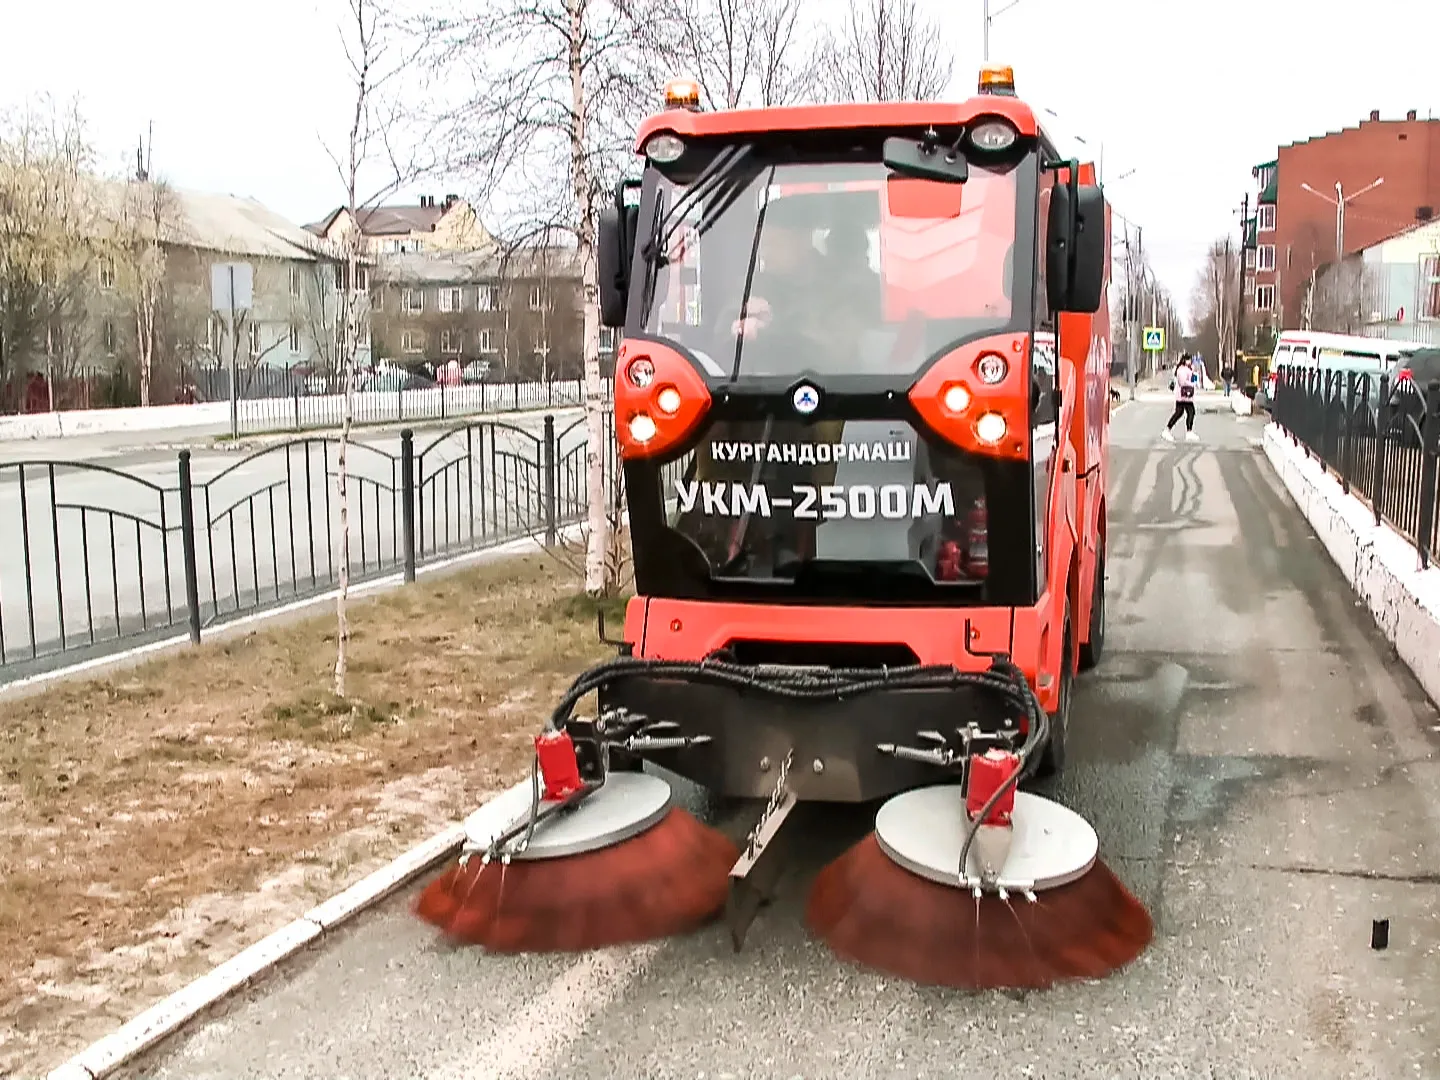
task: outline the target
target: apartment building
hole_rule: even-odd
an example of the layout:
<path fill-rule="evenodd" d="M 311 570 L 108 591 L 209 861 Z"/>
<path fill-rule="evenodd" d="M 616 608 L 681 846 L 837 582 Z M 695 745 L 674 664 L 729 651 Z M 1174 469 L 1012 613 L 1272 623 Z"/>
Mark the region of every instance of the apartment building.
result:
<path fill-rule="evenodd" d="M 388 205 L 359 210 L 356 215 L 368 252 L 374 255 L 389 255 L 478 251 L 489 247 L 493 241 L 474 208 L 458 195 L 449 194 L 439 201 L 432 195 L 421 195 L 415 205 Z M 306 226 L 307 230 L 336 244 L 344 240 L 355 226 L 345 206 L 334 210 L 321 221 Z"/>

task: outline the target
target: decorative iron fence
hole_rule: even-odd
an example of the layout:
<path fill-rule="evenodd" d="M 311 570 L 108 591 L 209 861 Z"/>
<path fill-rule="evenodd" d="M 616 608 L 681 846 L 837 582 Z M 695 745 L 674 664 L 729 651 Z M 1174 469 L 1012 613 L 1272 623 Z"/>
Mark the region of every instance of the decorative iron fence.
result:
<path fill-rule="evenodd" d="M 1428 567 L 1440 544 L 1440 517 L 1437 513 L 1437 461 L 1440 457 L 1440 380 L 1421 387 L 1409 379 L 1373 378 L 1363 373 L 1283 367 L 1278 370 L 1273 418 L 1296 442 L 1338 476 L 1346 492 L 1357 495 L 1369 505 L 1377 525 L 1384 521 L 1415 544 L 1422 567 Z"/>
<path fill-rule="evenodd" d="M 203 630 L 240 616 L 321 595 L 337 586 L 341 564 L 337 485 L 339 440 L 316 436 L 270 446 L 235 462 L 182 450 L 174 464 L 127 472 L 99 464 L 49 461 L 0 464 L 0 683 L 185 632 L 197 642 Z M 419 441 L 409 429 L 394 437 L 348 443 L 350 579 L 357 584 L 400 572 L 411 581 L 417 566 L 528 536 L 550 543 L 586 514 L 586 433 L 584 419 L 558 421 L 550 414 L 535 422 L 465 421 Z M 607 416 L 606 484 L 615 480 L 613 416 Z"/>

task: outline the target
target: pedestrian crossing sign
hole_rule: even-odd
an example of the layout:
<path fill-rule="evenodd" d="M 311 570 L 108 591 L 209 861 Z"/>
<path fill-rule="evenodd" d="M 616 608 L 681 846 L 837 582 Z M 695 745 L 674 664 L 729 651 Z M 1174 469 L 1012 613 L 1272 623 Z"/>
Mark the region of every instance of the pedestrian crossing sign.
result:
<path fill-rule="evenodd" d="M 1148 352 L 1156 352 L 1163 351 L 1165 344 L 1165 331 L 1163 327 L 1144 327 L 1143 349 Z"/>

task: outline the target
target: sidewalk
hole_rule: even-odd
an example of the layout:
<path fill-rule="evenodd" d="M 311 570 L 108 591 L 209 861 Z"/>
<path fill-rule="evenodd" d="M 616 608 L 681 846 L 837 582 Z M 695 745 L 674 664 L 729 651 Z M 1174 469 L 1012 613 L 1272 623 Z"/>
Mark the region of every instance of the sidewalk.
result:
<path fill-rule="evenodd" d="M 319 428 L 298 432 L 280 432 L 246 435 L 231 441 L 228 424 L 217 427 L 189 427 L 148 432 L 114 432 L 56 438 L 0 440 L 0 464 L 37 461 L 104 462 L 111 465 L 173 456 L 185 448 L 197 453 L 245 455 L 261 448 L 300 438 L 338 438 L 339 428 Z M 508 422 L 523 426 L 547 415 L 569 418 L 580 414 L 580 407 L 568 405 L 517 412 L 498 412 L 410 422 L 392 422 L 352 427 L 352 439 L 358 442 L 392 436 L 407 428 L 418 433 L 436 431 L 463 424 L 490 421 Z"/>

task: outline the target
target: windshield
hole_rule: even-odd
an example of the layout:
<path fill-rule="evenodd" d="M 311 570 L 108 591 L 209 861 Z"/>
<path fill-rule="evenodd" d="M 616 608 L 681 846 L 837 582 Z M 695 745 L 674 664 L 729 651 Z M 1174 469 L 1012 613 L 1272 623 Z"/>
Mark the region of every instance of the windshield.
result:
<path fill-rule="evenodd" d="M 632 319 L 642 332 L 675 341 L 695 356 L 711 379 L 814 374 L 902 375 L 917 373 L 929 358 L 964 339 L 1008 329 L 1019 306 L 1012 293 L 1017 214 L 1016 165 L 993 169 L 973 162 L 964 185 L 893 177 L 882 163 L 768 163 L 753 156 L 740 163 L 729 182 L 713 185 L 697 199 L 684 199 L 699 170 L 680 183 L 649 169 L 642 198 L 642 233 L 636 279 L 644 282 Z"/>

